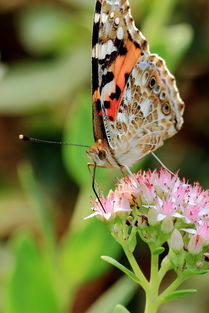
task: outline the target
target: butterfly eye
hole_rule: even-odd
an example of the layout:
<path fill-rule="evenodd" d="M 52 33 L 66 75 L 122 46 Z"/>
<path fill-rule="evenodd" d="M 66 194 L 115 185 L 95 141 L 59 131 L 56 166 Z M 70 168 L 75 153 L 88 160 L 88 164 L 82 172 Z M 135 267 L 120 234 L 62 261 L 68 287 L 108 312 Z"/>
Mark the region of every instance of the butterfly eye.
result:
<path fill-rule="evenodd" d="M 152 77 L 149 82 L 149 87 L 152 88 L 155 86 L 156 82 L 156 81 L 155 77 Z"/>
<path fill-rule="evenodd" d="M 102 150 L 99 150 L 98 156 L 100 160 L 102 160 L 106 159 L 106 151 Z"/>
<path fill-rule="evenodd" d="M 163 90 L 160 95 L 160 100 L 165 100 L 166 96 L 165 92 Z"/>
<path fill-rule="evenodd" d="M 169 103 L 167 102 L 163 104 L 161 109 L 162 109 L 163 114 L 167 115 L 170 114 L 171 110 L 171 107 Z"/>
<path fill-rule="evenodd" d="M 159 94 L 160 90 L 160 86 L 158 85 L 157 84 L 154 88 L 154 92 L 155 94 Z"/>

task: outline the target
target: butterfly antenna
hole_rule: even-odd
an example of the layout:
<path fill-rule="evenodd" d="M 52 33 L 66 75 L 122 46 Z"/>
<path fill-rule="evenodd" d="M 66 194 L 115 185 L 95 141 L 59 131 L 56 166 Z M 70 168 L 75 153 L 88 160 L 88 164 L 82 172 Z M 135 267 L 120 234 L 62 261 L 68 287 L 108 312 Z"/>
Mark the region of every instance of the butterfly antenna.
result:
<path fill-rule="evenodd" d="M 104 213 L 106 213 L 106 211 L 98 195 L 95 187 L 95 183 L 96 169 L 96 163 L 94 166 L 92 180 L 92 188 L 96 197 L 100 204 Z"/>
<path fill-rule="evenodd" d="M 64 142 L 59 141 L 55 141 L 43 140 L 31 137 L 26 136 L 21 134 L 20 136 L 19 134 L 19 140 L 24 141 L 34 142 L 36 143 L 53 144 L 59 145 L 74 146 L 86 148 L 89 148 L 90 146 L 79 144 L 75 144 Z"/>
<path fill-rule="evenodd" d="M 171 175 L 175 175 L 173 172 L 168 169 L 165 165 L 157 156 L 154 152 L 151 152 L 151 153 L 155 159 L 159 162 L 162 167 L 168 171 Z"/>

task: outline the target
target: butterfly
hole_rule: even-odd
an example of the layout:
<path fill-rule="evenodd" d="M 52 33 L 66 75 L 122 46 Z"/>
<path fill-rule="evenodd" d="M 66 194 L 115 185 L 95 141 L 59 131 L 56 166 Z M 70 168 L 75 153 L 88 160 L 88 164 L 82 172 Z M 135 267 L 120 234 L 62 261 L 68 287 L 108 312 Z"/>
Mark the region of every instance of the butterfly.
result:
<path fill-rule="evenodd" d="M 144 36 L 136 27 L 130 11 L 129 1 L 125 0 L 97 0 L 95 9 L 92 42 L 92 85 L 93 107 L 93 128 L 95 143 L 86 151 L 93 163 L 88 164 L 95 167 L 127 169 L 143 157 L 163 145 L 164 141 L 178 132 L 182 126 L 183 122 L 184 103 L 180 97 L 175 80 L 167 68 L 164 60 L 157 55 L 150 53 L 148 43 Z"/>

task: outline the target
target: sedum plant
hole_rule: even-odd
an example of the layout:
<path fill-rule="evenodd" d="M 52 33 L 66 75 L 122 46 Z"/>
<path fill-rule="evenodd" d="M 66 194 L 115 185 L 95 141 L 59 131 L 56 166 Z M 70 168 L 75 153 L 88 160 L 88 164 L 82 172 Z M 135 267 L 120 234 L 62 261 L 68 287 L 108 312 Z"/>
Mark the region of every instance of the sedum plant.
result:
<path fill-rule="evenodd" d="M 156 313 L 160 305 L 168 301 L 194 293 L 196 289 L 178 290 L 178 287 L 186 280 L 192 276 L 207 273 L 209 269 L 209 264 L 207 260 L 209 253 L 209 190 L 204 191 L 198 183 L 191 185 L 184 179 L 180 179 L 177 174 L 173 175 L 164 169 L 145 172 L 140 171 L 136 174 L 133 174 L 120 180 L 117 184 L 115 191 L 111 190 L 105 199 L 103 195 L 100 200 L 102 204 L 102 207 L 98 200 L 93 203 L 93 213 L 86 218 L 96 217 L 108 224 L 111 233 L 116 241 L 121 245 L 130 264 L 131 270 L 127 268 L 111 257 L 106 256 L 102 256 L 102 259 L 110 263 L 118 268 L 143 288 L 146 295 L 145 313 Z M 150 251 L 151 259 L 150 278 L 146 278 L 137 262 L 134 254 L 139 236 L 147 245 Z M 176 272 L 176 278 L 162 291 L 160 291 L 160 286 L 165 275 L 172 270 Z M 115 308 L 115 312 L 128 312 L 124 307 L 119 306 Z M 160 262 L 159 257 L 165 250 L 166 245 L 168 248 L 168 252 Z"/>

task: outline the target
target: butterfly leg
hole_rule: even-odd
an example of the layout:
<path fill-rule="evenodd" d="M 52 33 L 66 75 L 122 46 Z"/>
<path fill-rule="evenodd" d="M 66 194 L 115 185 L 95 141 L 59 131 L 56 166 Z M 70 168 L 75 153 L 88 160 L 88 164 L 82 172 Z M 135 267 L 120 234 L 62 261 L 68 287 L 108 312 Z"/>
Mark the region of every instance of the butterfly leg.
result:
<path fill-rule="evenodd" d="M 125 168 L 121 166 L 120 168 L 123 178 L 125 178 L 126 177 Z"/>
<path fill-rule="evenodd" d="M 90 173 L 92 177 L 92 188 L 95 195 L 102 208 L 102 209 L 104 212 L 105 214 L 106 212 L 106 211 L 100 199 L 95 187 L 96 181 L 95 182 L 96 171 L 96 167 L 97 167 L 95 163 L 88 163 L 88 166 L 87 164 Z M 93 173 L 91 172 L 90 167 L 92 167 L 93 165 Z"/>
<path fill-rule="evenodd" d="M 93 174 L 91 170 L 91 167 L 94 166 L 94 163 L 89 163 L 87 164 L 88 170 L 89 172 L 92 178 L 93 178 Z"/>
<path fill-rule="evenodd" d="M 168 169 L 165 165 L 157 156 L 154 152 L 151 152 L 151 153 L 156 160 L 160 163 L 160 165 L 172 175 L 175 175 L 173 172 Z"/>
<path fill-rule="evenodd" d="M 136 178 L 127 165 L 124 166 L 124 167 L 128 173 L 129 175 L 133 180 L 133 181 L 136 185 L 136 187 L 139 187 L 139 184 Z"/>

